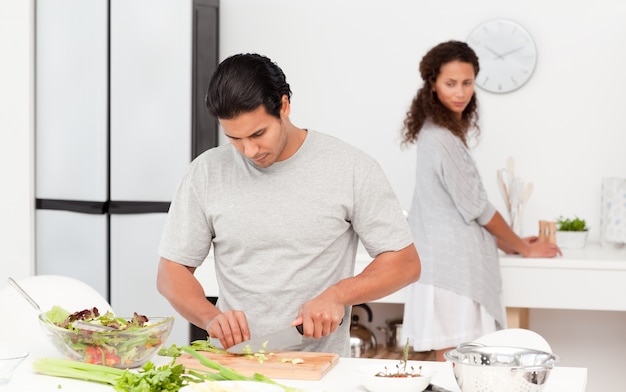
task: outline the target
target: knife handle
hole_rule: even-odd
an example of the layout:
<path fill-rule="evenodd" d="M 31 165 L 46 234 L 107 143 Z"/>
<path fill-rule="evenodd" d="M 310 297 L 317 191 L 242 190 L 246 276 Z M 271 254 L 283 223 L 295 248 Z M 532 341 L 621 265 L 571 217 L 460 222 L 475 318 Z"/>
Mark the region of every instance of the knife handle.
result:
<path fill-rule="evenodd" d="M 300 324 L 295 327 L 300 334 L 302 335 L 304 334 L 303 329 L 303 324 Z M 339 325 L 341 325 L 343 323 L 343 319 L 341 320 Z"/>

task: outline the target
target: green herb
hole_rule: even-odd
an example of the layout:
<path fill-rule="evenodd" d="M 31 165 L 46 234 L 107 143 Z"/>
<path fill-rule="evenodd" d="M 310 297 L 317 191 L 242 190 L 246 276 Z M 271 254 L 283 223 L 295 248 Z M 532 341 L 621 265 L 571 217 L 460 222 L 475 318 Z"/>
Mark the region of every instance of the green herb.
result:
<path fill-rule="evenodd" d="M 122 392 L 140 392 L 163 391 L 179 391 L 181 387 L 187 384 L 191 377 L 184 375 L 185 369 L 182 364 L 174 365 L 174 361 L 170 364 L 157 367 L 150 361 L 143 366 L 141 371 L 137 373 L 125 370 L 114 386 L 114 390 Z"/>
<path fill-rule="evenodd" d="M 384 371 L 376 374 L 375 376 L 380 377 L 398 378 L 405 377 L 421 377 L 422 366 L 419 366 L 417 371 L 411 366 L 410 370 L 407 370 L 408 363 L 409 349 L 409 340 L 408 337 L 403 351 L 403 357 L 400 361 L 400 363 L 396 365 L 396 372 L 391 372 L 385 367 Z"/>
<path fill-rule="evenodd" d="M 588 229 L 586 225 L 586 221 L 577 217 L 572 219 L 565 218 L 561 216 L 557 220 L 557 230 L 562 231 L 587 231 Z"/>
<path fill-rule="evenodd" d="M 101 383 L 113 386 L 114 390 L 121 392 L 152 392 L 161 391 L 166 392 L 179 390 L 190 381 L 194 381 L 191 377 L 184 375 L 185 369 L 182 364 L 175 365 L 173 361 L 169 364 L 157 367 L 151 362 L 147 362 L 138 372 L 133 372 L 127 369 L 123 370 L 102 365 L 89 364 L 70 360 L 54 358 L 36 358 L 33 363 L 33 367 L 36 372 L 47 375 Z"/>

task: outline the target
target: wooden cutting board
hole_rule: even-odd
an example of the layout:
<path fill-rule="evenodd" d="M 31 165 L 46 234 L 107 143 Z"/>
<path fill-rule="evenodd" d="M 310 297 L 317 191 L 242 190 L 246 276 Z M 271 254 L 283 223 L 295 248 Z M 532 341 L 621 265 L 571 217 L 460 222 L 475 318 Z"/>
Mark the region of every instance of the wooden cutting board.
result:
<path fill-rule="evenodd" d="M 255 373 L 259 373 L 271 378 L 305 380 L 317 380 L 321 378 L 337 364 L 339 359 L 337 354 L 331 353 L 278 351 L 271 355 L 267 354 L 267 359 L 261 363 L 257 358 L 230 354 L 223 354 L 207 352 L 198 352 L 207 358 L 217 362 L 222 365 L 231 368 L 244 375 L 251 376 Z M 185 353 L 176 359 L 176 363 L 182 363 L 185 367 L 204 370 L 210 370 L 189 354 Z M 281 362 L 281 359 L 293 359 L 295 358 L 303 359 L 303 363 Z"/>

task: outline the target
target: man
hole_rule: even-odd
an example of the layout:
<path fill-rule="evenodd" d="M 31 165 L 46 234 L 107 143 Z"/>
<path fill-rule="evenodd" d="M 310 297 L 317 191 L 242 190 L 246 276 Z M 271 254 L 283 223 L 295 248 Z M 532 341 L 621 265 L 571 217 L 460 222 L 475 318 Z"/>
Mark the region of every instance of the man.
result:
<path fill-rule="evenodd" d="M 342 356 L 350 356 L 349 332 L 350 322 L 341 323 L 353 305 L 383 297 L 418 279 L 421 267 L 408 225 L 397 200 L 379 165 L 366 154 L 328 135 L 296 127 L 289 121 L 291 90 L 281 69 L 268 58 L 257 54 L 239 54 L 222 61 L 211 80 L 207 96 L 207 108 L 219 121 L 230 144 L 208 150 L 192 162 L 172 202 L 159 250 L 161 256 L 157 282 L 158 289 L 181 315 L 194 324 L 204 329 L 225 348 L 257 336 L 261 336 L 292 325 L 303 324 L 304 342 L 291 350 L 335 352 Z M 220 292 L 217 308 L 206 300 L 203 289 L 193 274 L 209 253 L 212 244 L 214 248 L 215 268 Z M 359 238 L 374 260 L 360 275 L 353 276 Z"/>

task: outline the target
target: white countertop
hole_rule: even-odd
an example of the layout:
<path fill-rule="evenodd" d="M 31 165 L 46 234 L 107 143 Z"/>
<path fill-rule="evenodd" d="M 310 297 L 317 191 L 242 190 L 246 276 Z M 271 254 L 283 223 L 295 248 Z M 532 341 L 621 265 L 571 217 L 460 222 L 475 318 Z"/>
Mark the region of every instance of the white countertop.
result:
<path fill-rule="evenodd" d="M 27 341 L 20 344 L 25 345 L 31 354 L 16 370 L 12 381 L 7 385 L 0 388 L 1 392 L 82 392 L 86 391 L 95 392 L 112 392 L 113 388 L 107 385 L 35 374 L 32 369 L 32 362 L 35 357 L 61 357 L 52 345 L 46 346 L 29 347 Z M 345 392 L 366 392 L 359 380 L 358 369 L 366 365 L 380 365 L 382 369 L 386 365 L 395 365 L 398 360 L 351 358 L 340 358 L 339 363 L 319 381 L 284 380 L 275 380 L 283 384 L 304 389 L 308 391 Z M 555 367 L 551 373 L 543 392 L 585 392 L 587 380 L 587 370 L 583 368 Z M 435 385 L 445 388 L 453 392 L 460 392 L 453 375 L 451 363 L 432 362 L 424 361 L 422 365 L 434 368 L 436 372 L 431 381 Z M 170 358 L 156 356 L 152 361 L 158 365 L 166 364 Z M 15 342 L 0 342 L 0 347 L 17 344 Z"/>
<path fill-rule="evenodd" d="M 582 249 L 562 249 L 563 255 L 553 259 L 529 258 L 507 255 L 500 258 L 501 272 L 503 284 L 503 300 L 506 307 L 543 308 L 581 310 L 626 311 L 626 248 L 603 247 L 596 243 L 591 243 Z"/>
<path fill-rule="evenodd" d="M 500 255 L 501 274 L 503 281 L 503 299 L 505 307 L 595 310 L 626 311 L 626 247 L 619 249 L 609 246 L 603 247 L 596 243 L 590 243 L 583 249 L 563 249 L 563 255 L 555 258 L 524 258 L 520 256 Z M 211 257 L 195 273 L 203 286 L 207 296 L 218 296 L 216 280 Z M 372 302 L 391 303 L 405 303 L 406 290 L 402 289 L 390 295 Z M 360 273 L 372 259 L 360 248 L 356 258 L 355 274 Z"/>

